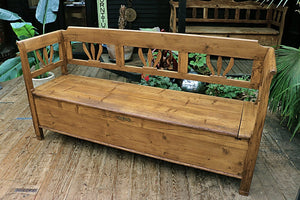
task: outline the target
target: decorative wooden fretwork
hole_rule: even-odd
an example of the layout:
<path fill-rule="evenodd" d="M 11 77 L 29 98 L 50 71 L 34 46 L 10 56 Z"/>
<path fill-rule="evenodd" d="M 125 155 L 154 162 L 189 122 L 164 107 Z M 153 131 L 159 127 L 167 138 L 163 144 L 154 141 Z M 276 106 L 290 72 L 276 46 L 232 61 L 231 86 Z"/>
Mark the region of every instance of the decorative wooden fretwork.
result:
<path fill-rule="evenodd" d="M 43 64 L 43 66 L 45 66 L 54 62 L 53 61 L 54 50 L 52 45 L 50 45 L 50 50 L 49 54 L 51 55 L 48 56 L 47 48 L 45 46 L 42 50 L 43 57 L 41 56 L 40 51 L 41 50 L 35 50 L 36 55 L 41 64 Z"/>
<path fill-rule="evenodd" d="M 225 77 L 227 73 L 231 70 L 234 64 L 234 58 L 231 57 L 229 62 L 226 68 L 221 75 L 222 63 L 222 57 L 220 56 L 218 56 L 217 63 L 217 72 L 215 72 L 214 68 L 211 63 L 211 60 L 210 55 L 207 55 L 206 59 L 206 63 L 208 67 L 211 72 L 211 76 L 220 76 Z"/>
<path fill-rule="evenodd" d="M 103 49 L 102 44 L 99 44 L 99 49 L 97 55 L 97 57 L 95 57 L 95 45 L 92 43 L 88 44 L 90 45 L 90 53 L 89 50 L 87 48 L 86 43 L 82 42 L 84 43 L 82 43 L 84 52 L 85 52 L 89 59 L 90 60 L 100 61 L 100 57 L 102 53 Z"/>
<path fill-rule="evenodd" d="M 147 58 L 147 63 L 146 61 L 143 54 L 142 48 L 139 48 L 138 51 L 139 58 L 140 58 L 142 62 L 144 67 L 151 67 L 153 68 L 157 66 L 160 61 L 162 55 L 161 50 L 158 50 L 156 57 L 156 59 L 154 59 L 153 53 L 151 49 L 150 48 L 148 49 Z M 153 59 L 153 63 L 152 61 Z"/>

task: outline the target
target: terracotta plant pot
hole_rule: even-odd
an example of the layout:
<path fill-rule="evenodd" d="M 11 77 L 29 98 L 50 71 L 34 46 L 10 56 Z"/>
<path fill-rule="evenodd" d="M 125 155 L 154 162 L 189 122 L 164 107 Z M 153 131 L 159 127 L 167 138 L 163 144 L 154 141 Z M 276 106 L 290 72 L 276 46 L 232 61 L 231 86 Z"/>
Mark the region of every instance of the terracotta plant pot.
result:
<path fill-rule="evenodd" d="M 133 51 L 134 47 L 128 46 L 124 46 L 124 55 L 125 61 L 131 60 L 132 58 Z M 114 62 L 116 61 L 115 49 L 115 45 L 113 45 L 107 44 L 107 48 L 110 60 Z"/>
<path fill-rule="evenodd" d="M 35 78 L 32 78 L 34 88 L 35 88 L 55 78 L 55 76 L 53 72 L 48 72 L 48 77 L 39 79 Z"/>

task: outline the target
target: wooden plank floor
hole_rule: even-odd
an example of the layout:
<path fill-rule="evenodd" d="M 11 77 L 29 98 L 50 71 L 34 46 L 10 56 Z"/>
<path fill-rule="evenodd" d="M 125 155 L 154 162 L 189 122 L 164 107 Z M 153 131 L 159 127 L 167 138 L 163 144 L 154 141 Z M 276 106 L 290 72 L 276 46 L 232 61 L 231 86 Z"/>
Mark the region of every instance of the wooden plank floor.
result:
<path fill-rule="evenodd" d="M 100 199 L 167 199 L 243 199 L 268 199 L 272 200 L 283 199 L 295 199 L 299 187 L 300 177 L 299 136 L 289 143 L 290 134 L 286 129 L 281 127 L 276 116 L 268 113 L 254 176 L 249 196 L 245 197 L 238 194 L 240 180 L 162 161 L 111 148 L 48 131 L 46 131 L 45 140 L 39 141 L 35 138 L 23 80 L 19 78 L 1 84 L 3 88 L 0 92 L 0 200 L 19 199 L 89 199 L 93 200 Z M 108 71 L 100 69 L 89 69 L 85 67 L 69 66 L 70 73 L 126 81 L 126 79 Z"/>

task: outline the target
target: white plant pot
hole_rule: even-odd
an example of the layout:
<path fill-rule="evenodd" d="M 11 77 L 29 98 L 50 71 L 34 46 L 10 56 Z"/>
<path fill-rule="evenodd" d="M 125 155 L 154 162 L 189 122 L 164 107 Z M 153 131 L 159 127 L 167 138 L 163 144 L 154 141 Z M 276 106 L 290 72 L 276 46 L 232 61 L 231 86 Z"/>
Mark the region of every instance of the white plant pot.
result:
<path fill-rule="evenodd" d="M 36 78 L 32 78 L 34 88 L 35 88 L 55 78 L 55 76 L 53 72 L 48 72 L 48 74 L 49 76 L 45 78 L 38 79 Z"/>
<path fill-rule="evenodd" d="M 134 47 L 128 46 L 124 46 L 124 57 L 125 61 L 131 60 L 133 52 Z M 115 62 L 116 61 L 115 46 L 116 45 L 113 45 L 107 44 L 107 48 L 109 56 L 110 59 Z"/>

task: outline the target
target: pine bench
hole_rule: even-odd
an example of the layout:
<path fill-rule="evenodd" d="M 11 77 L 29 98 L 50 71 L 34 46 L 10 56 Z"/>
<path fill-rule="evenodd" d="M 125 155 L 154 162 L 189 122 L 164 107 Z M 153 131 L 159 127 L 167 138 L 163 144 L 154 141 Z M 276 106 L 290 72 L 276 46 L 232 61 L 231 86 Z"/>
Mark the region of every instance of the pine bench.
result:
<path fill-rule="evenodd" d="M 260 2 L 252 1 L 245 1 L 237 2 L 233 0 L 187 0 L 186 9 L 186 24 L 187 22 L 186 33 L 230 37 L 258 40 L 260 44 L 270 46 L 280 46 L 282 38 L 286 13 L 288 8 L 286 7 L 264 6 L 260 5 Z M 171 7 L 170 22 L 170 32 L 177 32 L 178 10 L 179 5 L 178 1 L 171 0 L 170 3 Z"/>
<path fill-rule="evenodd" d="M 61 30 L 17 42 L 20 52 L 25 82 L 36 135 L 38 139 L 44 138 L 42 128 L 116 148 L 160 159 L 241 179 L 240 194 L 248 195 L 257 156 L 267 108 L 269 89 L 272 77 L 276 70 L 273 48 L 260 46 L 257 41 L 206 36 L 121 30 L 74 27 L 70 27 L 66 30 Z M 181 79 L 185 79 L 257 89 L 259 94 L 256 102 L 249 102 L 185 92 L 170 90 L 114 81 L 68 74 L 67 64 L 74 64 L 122 71 L 164 76 Z M 158 52 L 156 61 L 152 54 L 152 49 L 169 50 L 177 50 L 179 57 L 178 71 L 159 70 L 155 67 L 161 55 Z M 197 52 L 207 54 L 207 64 L 211 72 L 210 76 L 188 73 L 188 52 Z M 245 81 L 230 79 L 225 76 L 235 66 L 234 59 L 247 59 L 253 61 L 251 80 Z M 139 48 L 139 56 L 144 66 L 130 66 L 125 64 L 123 46 L 131 46 Z M 32 78 L 54 69 L 60 67 L 63 75 L 33 89 Z M 102 44 L 111 44 L 116 45 L 116 63 L 105 63 L 100 61 L 102 50 Z M 27 53 L 35 50 L 45 67 L 35 71 L 30 71 L 27 57 Z M 83 50 L 90 59 L 86 60 L 73 58 L 71 41 L 82 42 Z M 48 54 L 46 47 L 55 44 L 59 44 L 60 61 L 52 62 L 53 54 L 53 47 Z M 230 59 L 228 66 L 222 66 L 222 59 Z M 217 64 L 213 65 L 210 58 L 214 56 L 218 58 Z M 149 53 L 143 53 L 142 49 L 146 49 Z"/>

